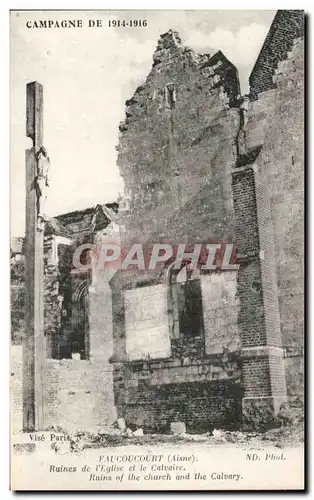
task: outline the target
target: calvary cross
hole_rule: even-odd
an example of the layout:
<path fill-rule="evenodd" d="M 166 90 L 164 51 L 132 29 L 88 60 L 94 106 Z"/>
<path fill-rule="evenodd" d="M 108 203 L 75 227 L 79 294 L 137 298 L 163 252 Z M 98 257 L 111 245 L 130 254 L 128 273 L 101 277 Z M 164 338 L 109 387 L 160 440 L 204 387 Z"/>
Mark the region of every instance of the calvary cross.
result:
<path fill-rule="evenodd" d="M 26 85 L 26 135 L 32 139 L 33 144 L 31 149 L 26 150 L 26 213 L 25 246 L 25 331 L 23 345 L 23 428 L 25 432 L 44 430 L 44 401 L 45 367 L 46 349 L 44 331 L 44 320 L 43 297 L 44 275 L 43 263 L 44 259 L 43 248 L 43 228 L 38 216 L 38 193 L 36 189 L 36 182 L 38 178 L 38 160 L 37 153 L 43 145 L 43 86 L 37 82 L 32 82 Z"/>

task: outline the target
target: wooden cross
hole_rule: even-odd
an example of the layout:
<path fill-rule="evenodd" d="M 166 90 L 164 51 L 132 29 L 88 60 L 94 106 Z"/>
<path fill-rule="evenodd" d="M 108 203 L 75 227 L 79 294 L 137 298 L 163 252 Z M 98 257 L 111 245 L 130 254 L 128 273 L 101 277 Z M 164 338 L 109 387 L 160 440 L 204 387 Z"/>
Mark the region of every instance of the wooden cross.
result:
<path fill-rule="evenodd" d="M 44 414 L 43 387 L 45 383 L 45 367 L 46 349 L 44 331 L 43 287 L 44 274 L 43 265 L 44 256 L 43 249 L 43 229 L 38 226 L 38 210 L 37 197 L 35 185 L 37 172 L 37 159 L 36 154 L 43 145 L 43 86 L 37 82 L 32 82 L 26 85 L 26 135 L 32 139 L 33 145 L 31 149 L 26 150 L 26 216 L 25 239 L 25 284 L 26 288 L 25 299 L 25 331 L 23 345 L 23 430 L 27 432 L 44 429 Z"/>

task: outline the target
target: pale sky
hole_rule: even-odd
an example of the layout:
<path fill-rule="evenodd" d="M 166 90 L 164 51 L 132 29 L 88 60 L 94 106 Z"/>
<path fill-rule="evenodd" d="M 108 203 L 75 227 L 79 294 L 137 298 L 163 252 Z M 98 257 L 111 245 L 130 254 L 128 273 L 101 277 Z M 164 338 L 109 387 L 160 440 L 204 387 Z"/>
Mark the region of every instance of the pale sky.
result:
<path fill-rule="evenodd" d="M 36 80 L 44 87 L 44 144 L 47 149 L 51 160 L 49 197 L 47 201 L 47 214 L 51 216 L 115 200 L 124 187 L 116 163 L 119 122 L 124 119 L 125 101 L 131 97 L 138 85 L 144 81 L 151 68 L 153 55 L 160 34 L 171 28 L 177 30 L 185 43 L 197 52 L 213 54 L 220 49 L 239 70 L 242 94 L 248 92 L 248 78 L 276 11 L 120 11 L 116 13 L 106 11 L 94 12 L 82 11 L 60 12 L 11 12 L 11 234 L 15 236 L 24 235 L 25 203 L 25 149 L 31 144 L 25 135 L 25 117 L 26 83 Z M 56 20 L 69 19 L 83 19 L 83 28 L 26 28 L 26 21 L 45 20 Z M 123 20 L 146 19 L 148 27 L 140 28 L 109 28 L 108 19 Z M 102 20 L 102 28 L 88 28 L 88 20 Z"/>

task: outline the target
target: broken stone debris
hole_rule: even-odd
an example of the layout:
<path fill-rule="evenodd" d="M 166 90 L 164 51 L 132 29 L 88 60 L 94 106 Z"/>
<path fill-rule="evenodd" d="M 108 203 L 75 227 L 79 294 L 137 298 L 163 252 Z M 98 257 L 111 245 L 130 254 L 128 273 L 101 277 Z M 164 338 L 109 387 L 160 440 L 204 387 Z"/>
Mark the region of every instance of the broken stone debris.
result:
<path fill-rule="evenodd" d="M 123 431 L 127 430 L 126 429 L 126 424 L 124 418 L 118 418 L 117 421 L 118 428 Z"/>
<path fill-rule="evenodd" d="M 133 436 L 138 437 L 140 437 L 144 435 L 143 430 L 144 429 L 140 428 L 138 429 L 133 432 Z"/>
<path fill-rule="evenodd" d="M 178 435 L 187 433 L 186 432 L 186 427 L 184 422 L 172 422 L 170 425 L 170 429 L 172 433 L 173 434 Z"/>

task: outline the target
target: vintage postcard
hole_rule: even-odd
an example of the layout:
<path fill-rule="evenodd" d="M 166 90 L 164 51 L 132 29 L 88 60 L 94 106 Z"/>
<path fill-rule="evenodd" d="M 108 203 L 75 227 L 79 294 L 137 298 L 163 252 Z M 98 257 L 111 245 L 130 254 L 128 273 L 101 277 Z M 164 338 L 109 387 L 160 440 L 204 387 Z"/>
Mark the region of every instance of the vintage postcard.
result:
<path fill-rule="evenodd" d="M 11 371 L 11 490 L 304 490 L 303 406 L 304 104 L 304 12 L 300 10 L 148 11 L 40 11 L 14 10 L 10 12 L 11 54 Z"/>

